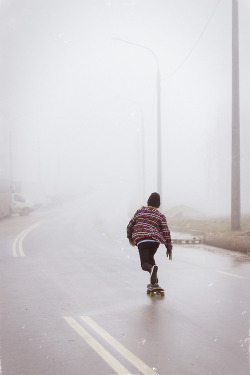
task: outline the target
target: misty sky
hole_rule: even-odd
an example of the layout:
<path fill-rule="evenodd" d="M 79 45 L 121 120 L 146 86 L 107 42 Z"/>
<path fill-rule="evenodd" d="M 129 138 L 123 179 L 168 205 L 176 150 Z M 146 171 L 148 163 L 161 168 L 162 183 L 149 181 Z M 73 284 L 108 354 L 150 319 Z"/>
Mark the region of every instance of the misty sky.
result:
<path fill-rule="evenodd" d="M 85 196 L 98 202 L 106 201 L 121 210 L 143 204 L 150 193 L 157 190 L 156 165 L 157 132 L 156 113 L 156 61 L 149 51 L 112 38 L 119 38 L 141 45 L 153 50 L 158 59 L 161 71 L 163 194 L 164 206 L 169 207 L 185 204 L 206 213 L 230 213 L 231 173 L 231 24 L 232 3 L 228 0 L 18 0 L 0 0 L 0 36 L 1 56 L 0 119 L 2 158 L 0 178 L 9 178 L 9 161 L 4 159 L 9 138 L 11 142 L 14 180 L 37 185 L 48 195 L 82 192 Z M 240 50 L 241 167 L 242 212 L 250 212 L 250 159 L 249 138 L 250 110 L 249 101 L 250 73 L 250 0 L 239 0 Z M 142 171 L 142 134 L 144 134 L 145 160 L 145 182 Z"/>

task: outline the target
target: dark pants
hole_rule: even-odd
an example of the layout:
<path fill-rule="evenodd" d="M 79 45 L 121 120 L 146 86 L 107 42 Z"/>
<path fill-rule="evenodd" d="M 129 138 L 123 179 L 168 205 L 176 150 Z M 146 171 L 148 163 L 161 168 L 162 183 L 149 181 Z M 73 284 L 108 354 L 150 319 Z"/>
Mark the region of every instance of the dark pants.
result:
<path fill-rule="evenodd" d="M 154 256 L 159 246 L 159 243 L 157 242 L 144 242 L 140 244 L 139 243 L 138 247 L 141 263 L 141 268 L 145 271 L 146 271 L 150 272 L 153 265 L 155 265 L 155 261 Z"/>

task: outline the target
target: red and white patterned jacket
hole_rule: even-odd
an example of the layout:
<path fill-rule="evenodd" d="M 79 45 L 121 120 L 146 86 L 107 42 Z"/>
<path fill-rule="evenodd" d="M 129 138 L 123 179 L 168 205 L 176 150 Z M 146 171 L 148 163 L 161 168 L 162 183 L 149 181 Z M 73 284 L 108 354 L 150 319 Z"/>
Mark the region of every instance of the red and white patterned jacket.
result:
<path fill-rule="evenodd" d="M 171 238 L 170 232 L 168 227 L 166 218 L 164 214 L 160 213 L 158 209 L 150 206 L 144 206 L 136 211 L 135 215 L 130 221 L 127 227 L 127 237 L 130 241 L 134 240 L 137 243 L 139 239 L 148 238 L 152 238 L 156 241 L 165 245 L 169 251 L 172 249 Z"/>

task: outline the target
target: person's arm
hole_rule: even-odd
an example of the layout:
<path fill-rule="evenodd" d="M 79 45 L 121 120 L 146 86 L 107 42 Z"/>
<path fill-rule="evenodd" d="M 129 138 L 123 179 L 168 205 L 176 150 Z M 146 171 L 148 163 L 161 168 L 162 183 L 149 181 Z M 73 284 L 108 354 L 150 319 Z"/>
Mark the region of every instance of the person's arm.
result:
<path fill-rule="evenodd" d="M 165 215 L 162 221 L 161 226 L 161 227 L 163 235 L 165 241 L 165 245 L 167 249 L 166 256 L 170 259 L 168 260 L 172 260 L 172 249 L 171 236 L 170 231 L 168 227 L 167 221 L 165 217 Z"/>
<path fill-rule="evenodd" d="M 127 237 L 129 241 L 132 246 L 135 246 L 135 243 L 133 239 L 132 240 L 133 227 L 135 223 L 135 218 L 133 217 L 130 221 L 127 227 Z"/>

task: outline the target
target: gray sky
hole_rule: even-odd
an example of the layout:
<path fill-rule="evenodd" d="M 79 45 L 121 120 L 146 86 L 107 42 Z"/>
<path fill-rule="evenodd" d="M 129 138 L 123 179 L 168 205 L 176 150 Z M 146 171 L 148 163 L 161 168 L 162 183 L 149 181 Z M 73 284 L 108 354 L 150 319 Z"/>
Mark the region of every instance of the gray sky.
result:
<path fill-rule="evenodd" d="M 154 57 L 146 50 L 127 43 L 112 40 L 119 38 L 145 46 L 153 50 L 158 59 L 161 73 L 162 124 L 163 198 L 166 207 L 184 204 L 205 212 L 230 213 L 231 129 L 231 1 L 225 0 L 66 0 L 46 0 L 42 1 L 26 0 L 0 0 L 1 85 L 0 92 L 1 124 L 2 134 L 10 129 L 13 154 L 13 179 L 40 185 L 45 193 L 50 194 L 81 191 L 99 204 L 107 200 L 121 209 L 129 209 L 145 202 L 145 197 L 157 189 L 156 178 L 156 63 Z M 250 169 L 249 132 L 250 112 L 248 91 L 250 86 L 250 0 L 239 0 L 240 34 L 240 76 L 242 211 L 249 212 Z M 144 130 L 145 162 L 146 177 L 144 185 L 142 179 L 142 123 Z M 0 172 L 3 178 L 7 176 L 3 166 Z"/>

